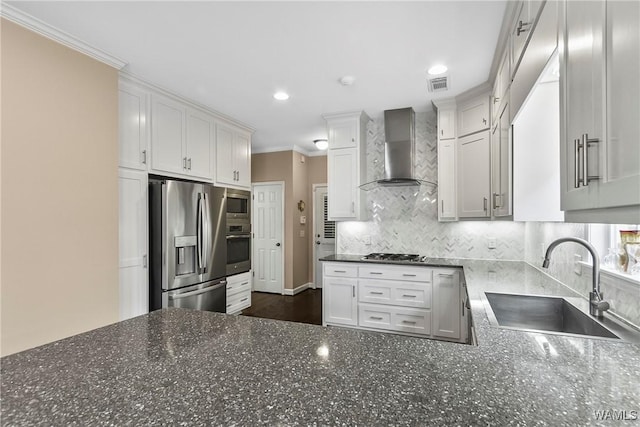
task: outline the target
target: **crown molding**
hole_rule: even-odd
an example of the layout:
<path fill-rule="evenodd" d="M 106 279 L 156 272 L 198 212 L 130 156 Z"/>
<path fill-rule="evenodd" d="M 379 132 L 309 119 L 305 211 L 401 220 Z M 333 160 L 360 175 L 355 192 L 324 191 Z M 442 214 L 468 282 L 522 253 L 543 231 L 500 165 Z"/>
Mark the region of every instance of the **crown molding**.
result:
<path fill-rule="evenodd" d="M 25 28 L 77 51 L 95 59 L 118 70 L 122 69 L 128 63 L 110 54 L 92 46 L 77 38 L 42 21 L 30 15 L 11 5 L 1 2 L 0 5 L 0 16 Z"/>
<path fill-rule="evenodd" d="M 327 150 L 310 151 L 303 148 L 295 144 L 287 146 L 267 147 L 260 147 L 256 148 L 252 147 L 252 154 L 260 154 L 276 152 L 285 152 L 290 151 L 294 152 L 310 157 L 327 156 Z"/>

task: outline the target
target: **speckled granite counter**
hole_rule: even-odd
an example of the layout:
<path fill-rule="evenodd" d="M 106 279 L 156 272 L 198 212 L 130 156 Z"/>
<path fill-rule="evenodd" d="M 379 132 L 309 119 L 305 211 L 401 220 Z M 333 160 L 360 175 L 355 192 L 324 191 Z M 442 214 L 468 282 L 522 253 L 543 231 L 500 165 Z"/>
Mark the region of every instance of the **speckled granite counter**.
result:
<path fill-rule="evenodd" d="M 572 292 L 523 262 L 459 261 L 465 270 L 479 346 L 473 346 L 386 334 L 177 309 L 159 311 L 0 359 L 2 372 L 1 425 L 318 425 L 574 425 L 597 424 L 594 410 L 625 410 L 628 419 L 640 408 L 640 346 L 607 341 L 528 333 L 490 327 L 478 295 L 485 290 L 575 296 Z"/>

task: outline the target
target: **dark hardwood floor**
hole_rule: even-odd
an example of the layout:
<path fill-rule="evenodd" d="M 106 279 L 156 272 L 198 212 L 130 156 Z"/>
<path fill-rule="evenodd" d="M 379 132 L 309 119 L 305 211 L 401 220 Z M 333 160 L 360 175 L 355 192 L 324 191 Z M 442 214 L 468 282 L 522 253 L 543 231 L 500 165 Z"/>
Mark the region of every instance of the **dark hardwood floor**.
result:
<path fill-rule="evenodd" d="M 261 292 L 253 292 L 251 298 L 251 307 L 242 311 L 241 315 L 264 318 L 322 325 L 322 289 L 308 289 L 294 296 L 286 296 Z"/>

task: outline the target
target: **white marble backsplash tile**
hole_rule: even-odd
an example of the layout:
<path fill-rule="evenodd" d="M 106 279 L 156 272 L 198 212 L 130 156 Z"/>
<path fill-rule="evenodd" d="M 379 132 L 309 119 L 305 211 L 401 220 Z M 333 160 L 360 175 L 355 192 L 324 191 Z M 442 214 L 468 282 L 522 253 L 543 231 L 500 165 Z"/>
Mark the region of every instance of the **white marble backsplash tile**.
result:
<path fill-rule="evenodd" d="M 364 254 L 374 252 L 414 253 L 434 257 L 516 260 L 524 260 L 524 224 L 511 222 L 470 221 L 446 223 L 437 222 L 437 189 L 427 185 L 416 187 L 382 187 L 367 192 L 367 204 L 371 220 L 363 222 L 338 222 L 337 247 L 338 253 L 353 254 Z M 437 155 L 436 116 L 434 112 L 416 113 L 416 139 L 415 170 L 417 178 L 433 182 L 437 182 Z M 367 172 L 368 182 L 384 177 L 384 128 L 383 117 L 368 124 L 367 153 Z M 495 238 L 497 245 L 496 249 L 488 249 L 488 238 Z"/>

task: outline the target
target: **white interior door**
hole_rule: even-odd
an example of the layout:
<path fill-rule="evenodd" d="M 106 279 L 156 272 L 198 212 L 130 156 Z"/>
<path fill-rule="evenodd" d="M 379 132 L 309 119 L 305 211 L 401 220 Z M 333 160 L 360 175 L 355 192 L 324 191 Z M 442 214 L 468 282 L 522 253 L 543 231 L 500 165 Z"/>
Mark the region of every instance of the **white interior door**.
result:
<path fill-rule="evenodd" d="M 328 221 L 328 211 L 327 186 L 320 186 L 315 188 L 314 195 L 314 283 L 316 288 L 322 288 L 322 266 L 319 259 L 331 255 L 335 254 L 335 239 L 336 225 L 334 221 Z"/>
<path fill-rule="evenodd" d="M 284 221 L 283 214 L 283 205 L 284 183 L 258 183 L 253 185 L 253 264 L 254 277 L 253 282 L 255 291 L 278 293 L 282 294 L 284 290 L 283 269 L 283 245 L 284 241 L 283 226 Z"/>

